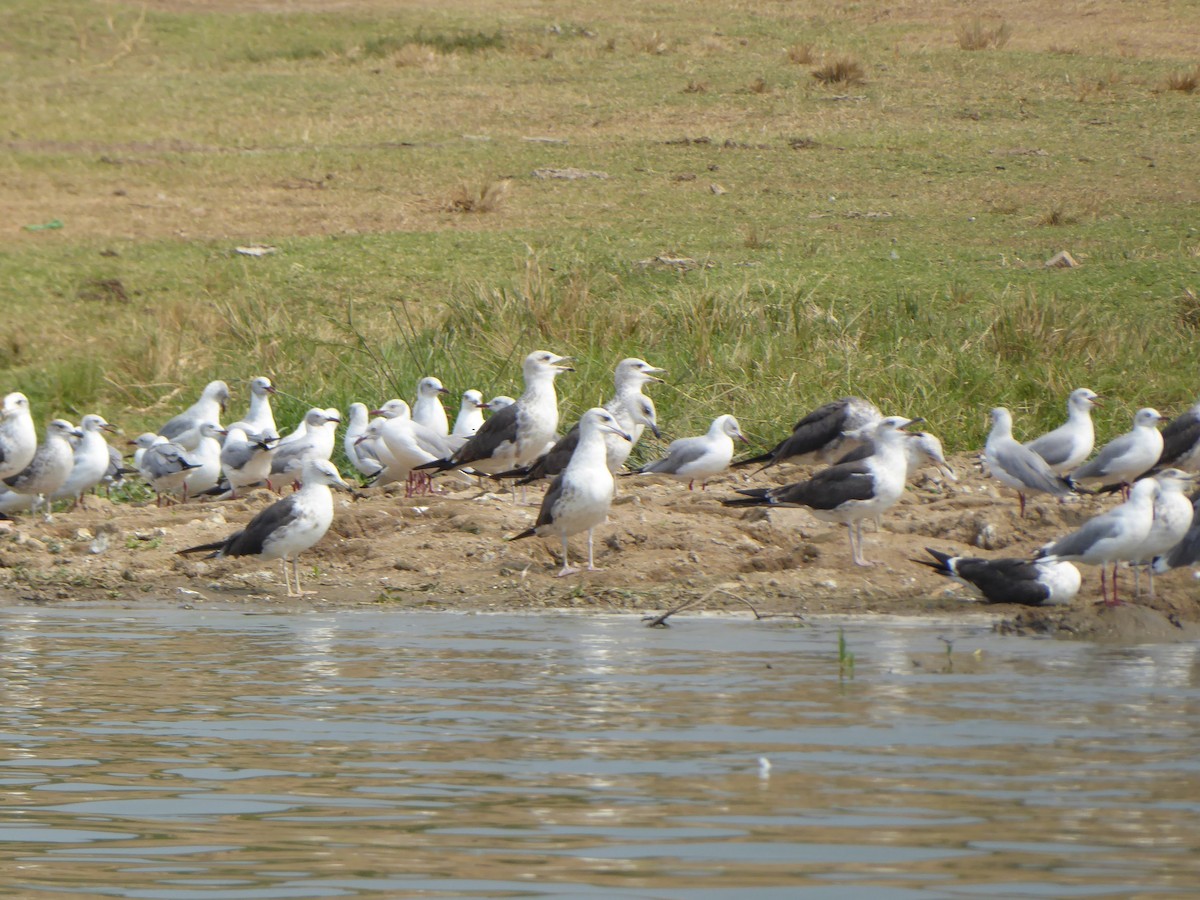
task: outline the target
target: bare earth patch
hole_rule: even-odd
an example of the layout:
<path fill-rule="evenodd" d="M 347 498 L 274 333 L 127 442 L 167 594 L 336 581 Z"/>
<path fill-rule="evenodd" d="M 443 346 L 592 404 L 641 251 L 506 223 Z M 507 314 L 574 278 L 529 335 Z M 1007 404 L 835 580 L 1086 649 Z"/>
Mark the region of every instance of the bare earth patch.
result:
<path fill-rule="evenodd" d="M 952 485 L 923 480 L 884 519 L 882 531 L 866 534 L 866 553 L 876 566 L 859 570 L 850 565 L 844 529 L 819 522 L 803 510 L 729 510 L 718 502 L 743 480 L 735 475 L 711 484 L 706 492 L 689 492 L 678 484 L 623 477 L 609 522 L 595 536 L 598 571 L 564 579 L 554 577 L 559 564 L 544 541 L 504 541 L 532 522 L 541 491 L 530 491 L 527 506 L 503 494 L 444 477 L 439 485 L 446 493 L 416 498 L 376 491 L 341 503 L 331 533 L 301 560 L 305 588 L 317 592 L 300 606 L 384 605 L 402 610 L 517 611 L 564 609 L 657 613 L 691 602 L 687 609 L 765 615 L 976 615 L 982 608 L 965 590 L 910 561 L 924 556 L 924 547 L 977 555 L 1027 555 L 1113 501 L 1088 497 L 1073 502 L 1031 501 L 1028 519 L 1017 519 L 1015 499 L 981 476 L 968 456 L 953 461 L 963 481 Z M 0 536 L 0 603 L 244 603 L 275 608 L 297 604 L 284 598 L 279 565 L 251 559 L 185 560 L 174 551 L 227 535 L 273 498 L 264 490 L 246 499 L 221 503 L 194 503 L 164 510 L 92 499 L 90 509 L 56 515 L 52 524 L 21 517 Z M 1120 641 L 1192 640 L 1200 636 L 1200 606 L 1189 570 L 1157 579 L 1155 599 L 1110 609 L 1098 606 L 1098 572 L 1084 567 L 1084 589 L 1070 608 L 1042 610 L 1003 605 L 987 607 L 1005 632 Z M 1122 587 L 1132 600 L 1132 578 L 1122 572 Z M 575 560 L 586 549 L 578 538 L 571 543 Z M 791 468 L 773 480 L 792 480 L 801 473 Z"/>

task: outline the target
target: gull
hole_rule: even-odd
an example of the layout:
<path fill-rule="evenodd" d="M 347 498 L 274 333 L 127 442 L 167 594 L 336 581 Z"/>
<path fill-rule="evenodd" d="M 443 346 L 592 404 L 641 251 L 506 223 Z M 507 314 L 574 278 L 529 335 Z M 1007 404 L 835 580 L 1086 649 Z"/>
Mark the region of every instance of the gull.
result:
<path fill-rule="evenodd" d="M 1191 499 L 1193 509 L 1191 523 L 1184 536 L 1169 550 L 1152 561 L 1152 571 L 1156 574 L 1164 574 L 1174 569 L 1195 564 L 1200 561 L 1200 492 L 1196 492 Z"/>
<path fill-rule="evenodd" d="M 370 413 L 365 403 L 353 402 L 347 410 L 347 425 L 343 437 L 343 450 L 351 465 L 364 477 L 376 477 L 384 467 L 378 457 L 375 441 L 371 440 L 360 441 L 370 425 Z"/>
<path fill-rule="evenodd" d="M 1043 458 L 1052 470 L 1059 475 L 1068 475 L 1089 457 L 1094 447 L 1094 428 L 1090 413 L 1100 398 L 1096 393 L 1087 388 L 1079 388 L 1072 391 L 1067 400 L 1068 417 L 1065 423 L 1035 439 L 1026 443 L 1026 447 Z"/>
<path fill-rule="evenodd" d="M 701 436 L 682 438 L 671 442 L 664 457 L 649 463 L 636 470 L 636 474 L 662 474 L 688 483 L 688 489 L 692 491 L 695 480 L 702 480 L 702 490 L 706 489 L 707 479 L 728 470 L 734 451 L 734 441 L 748 442 L 733 415 L 725 414 L 714 419 L 707 433 Z"/>
<path fill-rule="evenodd" d="M 488 474 L 494 474 L 529 464 L 541 453 L 556 431 L 559 417 L 554 379 L 560 372 L 571 371 L 568 358 L 546 351 L 534 351 L 525 358 L 523 368 L 526 390 L 514 403 L 494 413 L 467 442 L 450 456 L 417 467 L 435 472 L 464 467 Z"/>
<path fill-rule="evenodd" d="M 172 499 L 174 494 L 183 494 L 186 500 L 185 480 L 189 471 L 198 467 L 199 463 L 192 461 L 187 450 L 177 443 L 169 441 L 160 435 L 145 433 L 134 441 L 142 450 L 141 455 L 135 454 L 135 466 L 156 494 L 156 504 L 161 507 L 166 499 Z"/>
<path fill-rule="evenodd" d="M 1013 438 L 1011 413 L 1006 408 L 998 407 L 991 410 L 992 426 L 986 442 L 984 454 L 985 463 L 990 473 L 1002 483 L 1017 490 L 1020 502 L 1019 515 L 1024 518 L 1026 502 L 1026 493 L 1033 491 L 1046 492 L 1058 497 L 1066 496 L 1072 492 L 1073 486 L 1071 482 L 1056 474 L 1042 457 Z"/>
<path fill-rule="evenodd" d="M 535 525 L 511 538 L 515 540 L 536 535 L 540 537 L 559 536 L 562 542 L 563 565 L 557 576 L 562 577 L 580 571 L 569 565 L 568 537 L 586 530 L 588 546 L 588 571 L 595 571 L 593 548 L 593 529 L 606 521 L 614 491 L 614 481 L 606 463 L 604 434 L 613 433 L 630 442 L 633 437 L 622 430 L 615 417 L 601 406 L 586 410 L 580 420 L 580 439 L 564 471 L 553 480 L 544 497 Z"/>
<path fill-rule="evenodd" d="M 1175 468 L 1161 470 L 1152 477 L 1160 486 L 1153 505 L 1153 517 L 1149 533 L 1130 563 L 1134 570 L 1136 595 L 1139 590 L 1138 573 L 1139 567 L 1146 566 L 1148 571 L 1150 598 L 1154 597 L 1154 560 L 1170 551 L 1185 538 L 1192 524 L 1193 514 L 1192 502 L 1184 493 L 1184 489 L 1191 484 L 1196 476 Z"/>
<path fill-rule="evenodd" d="M 436 377 L 428 376 L 421 379 L 417 385 L 417 395 L 411 410 L 411 416 L 413 421 L 433 430 L 437 434 L 445 438 L 450 432 L 448 417 L 441 400 L 441 395 L 450 393 Z"/>
<path fill-rule="evenodd" d="M 1040 559 L 1066 560 L 1101 566 L 1101 597 L 1107 605 L 1117 605 L 1117 563 L 1121 561 L 1133 561 L 1141 556 L 1141 548 L 1150 532 L 1153 520 L 1154 501 L 1160 488 L 1156 479 L 1148 478 L 1138 481 L 1133 487 L 1129 499 L 1120 505 L 1087 521 L 1076 531 L 1042 548 L 1038 555 Z M 1113 564 L 1113 586 L 1111 603 L 1107 595 L 1104 565 Z"/>
<path fill-rule="evenodd" d="M 1092 460 L 1075 470 L 1071 478 L 1078 482 L 1114 482 L 1120 484 L 1127 495 L 1127 486 L 1151 469 L 1161 456 L 1164 443 L 1163 437 L 1157 426 L 1163 418 L 1157 410 L 1146 407 L 1138 410 L 1134 416 L 1132 429 L 1108 442 Z"/>
<path fill-rule="evenodd" d="M 1163 448 L 1155 467 L 1173 467 L 1188 471 L 1197 471 L 1200 467 L 1200 401 L 1173 419 L 1162 428 Z"/>
<path fill-rule="evenodd" d="M 203 423 L 200 427 L 201 439 L 196 449 L 190 452 L 189 458 L 196 466 L 187 472 L 184 481 L 184 498 L 205 493 L 217 486 L 222 474 L 221 456 L 222 452 L 221 438 L 226 437 L 228 431 L 213 423 Z"/>
<path fill-rule="evenodd" d="M 760 463 L 764 469 L 786 461 L 805 462 L 816 459 L 829 460 L 853 448 L 855 440 L 848 435 L 878 422 L 883 416 L 871 402 L 859 397 L 849 396 L 827 403 L 800 419 L 795 425 L 791 434 L 768 452 L 733 463 L 734 469 Z"/>
<path fill-rule="evenodd" d="M 906 457 L 906 480 L 911 480 L 921 468 L 931 464 L 952 481 L 958 481 L 956 473 L 945 458 L 943 447 L 939 438 L 931 433 L 922 431 L 904 431 L 906 439 L 903 445 Z M 878 423 L 855 433 L 855 438 L 863 442 L 837 460 L 837 464 L 849 462 L 868 457 L 875 452 L 874 434 L 878 427 Z"/>
<path fill-rule="evenodd" d="M 466 438 L 475 434 L 483 423 L 484 419 L 482 410 L 485 406 L 482 395 L 478 390 L 470 389 L 463 393 L 459 410 L 451 432 L 453 436 Z"/>
<path fill-rule="evenodd" d="M 412 495 L 418 482 L 423 484 L 429 480 L 424 473 L 414 473 L 415 469 L 423 464 L 440 460 L 453 452 L 448 436 L 441 436 L 435 430 L 412 419 L 407 402 L 401 400 L 392 400 L 373 412 L 384 417 L 384 422 L 367 433 L 376 433 L 386 449 L 389 458 L 375 484 L 387 484 L 402 479 L 406 479 L 406 496 Z"/>
<path fill-rule="evenodd" d="M 666 371 L 637 358 L 626 358 L 617 365 L 614 376 L 615 394 L 603 407 L 613 415 L 621 429 L 632 436 L 632 441 L 626 441 L 609 433 L 605 435 L 607 466 L 614 475 L 623 466 L 647 426 L 658 437 L 656 410 L 652 400 L 641 391 L 647 383 L 663 382 L 654 374 Z M 579 439 L 578 423 L 529 466 L 502 473 L 497 477 L 518 477 L 518 484 L 527 484 L 544 477 L 552 477 L 564 470 Z"/>
<path fill-rule="evenodd" d="M 208 551 L 208 558 L 259 556 L 265 560 L 281 559 L 288 598 L 314 593 L 301 591 L 298 567 L 298 555 L 315 545 L 327 532 L 332 522 L 334 510 L 331 489 L 350 490 L 332 463 L 324 459 L 307 459 L 300 472 L 303 487 L 294 493 L 277 501 L 254 516 L 245 528 L 223 540 L 191 547 L 178 551 L 179 556 Z M 293 579 L 289 579 L 288 565 L 290 559 Z"/>
<path fill-rule="evenodd" d="M 186 410 L 168 421 L 157 433 L 187 450 L 194 450 L 198 445 L 201 438 L 199 428 L 204 422 L 218 423 L 229 399 L 229 390 L 225 381 L 211 381 L 204 389 L 199 399 Z"/>
<path fill-rule="evenodd" d="M 1071 562 L 1058 560 L 1011 558 L 985 558 L 957 556 L 926 548 L 935 561 L 916 559 L 912 561 L 929 567 L 939 574 L 976 589 L 988 603 L 1012 603 L 1029 606 L 1067 605 L 1077 594 L 1081 585 L 1081 573 Z"/>
<path fill-rule="evenodd" d="M 276 447 L 272 460 L 270 476 L 285 475 L 289 473 L 299 474 L 306 461 L 313 459 L 330 460 L 336 441 L 336 429 L 341 420 L 339 411 L 333 408 L 323 409 L 313 407 L 304 416 L 305 432 L 303 436 L 287 443 L 280 442 Z M 270 477 L 269 481 L 278 480 Z"/>
<path fill-rule="evenodd" d="M 31 414 L 29 400 L 23 393 L 14 392 L 6 395 L 0 408 L 0 480 L 16 475 L 28 466 L 32 460 L 38 445 L 36 430 Z"/>
<path fill-rule="evenodd" d="M 124 482 L 124 475 L 133 474 L 138 470 L 126 467 L 124 459 L 120 451 L 114 446 L 108 443 L 107 448 L 109 462 L 101 481 L 105 486 L 106 493 L 119 486 Z"/>
<path fill-rule="evenodd" d="M 116 428 L 108 423 L 101 415 L 89 414 L 81 418 L 79 430 L 81 435 L 73 449 L 73 466 L 65 482 L 49 496 L 51 500 L 72 499 L 74 508 L 81 505 L 83 495 L 98 485 L 108 472 L 111 463 L 110 446 L 103 436 L 102 431 L 116 432 Z"/>
<path fill-rule="evenodd" d="M 237 498 L 239 491 L 253 486 L 266 483 L 270 474 L 272 459 L 272 444 L 264 438 L 250 438 L 241 426 L 235 425 L 228 428 L 219 458 L 221 469 L 228 484 L 229 498 Z"/>
<path fill-rule="evenodd" d="M 50 518 L 48 498 L 61 488 L 66 482 L 74 466 L 74 450 L 70 442 L 71 437 L 82 438 L 83 433 L 77 430 L 73 424 L 63 419 L 55 419 L 48 424 L 44 441 L 37 447 L 28 465 L 18 473 L 3 479 L 3 483 L 14 493 L 25 496 L 32 512 L 36 512 L 39 505 L 45 503 L 47 522 Z"/>
<path fill-rule="evenodd" d="M 871 566 L 862 553 L 861 523 L 864 518 L 880 514 L 895 504 L 903 494 L 907 473 L 907 456 L 904 446 L 904 428 L 924 420 L 893 416 L 882 419 L 876 427 L 874 453 L 866 458 L 832 466 L 818 472 L 806 481 L 773 488 L 738 490 L 742 497 L 721 501 L 731 507 L 752 506 L 806 507 L 819 519 L 847 525 L 852 561 L 857 566 Z"/>
<path fill-rule="evenodd" d="M 270 379 L 263 375 L 250 380 L 250 404 L 248 412 L 244 418 L 226 427 L 227 432 L 236 427 L 244 431 L 247 436 L 257 436 L 269 441 L 278 440 L 279 436 L 271 405 L 271 397 L 277 392 Z M 213 418 L 213 422 L 220 421 Z"/>

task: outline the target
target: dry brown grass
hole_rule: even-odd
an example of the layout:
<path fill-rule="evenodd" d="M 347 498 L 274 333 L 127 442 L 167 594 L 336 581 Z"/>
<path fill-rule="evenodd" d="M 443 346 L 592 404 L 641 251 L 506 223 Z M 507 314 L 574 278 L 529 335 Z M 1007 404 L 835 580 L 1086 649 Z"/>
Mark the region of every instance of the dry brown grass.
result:
<path fill-rule="evenodd" d="M 840 57 L 827 63 L 812 71 L 812 77 L 826 85 L 852 85 L 862 83 L 865 79 L 865 72 L 861 64 L 855 59 L 851 57 Z"/>
<path fill-rule="evenodd" d="M 1002 21 L 994 25 L 986 23 L 981 19 L 977 18 L 959 25 L 955 33 L 956 42 L 960 49 L 970 51 L 993 49 L 1000 49 L 1007 44 L 1011 36 L 1011 28 L 1006 22 Z"/>
<path fill-rule="evenodd" d="M 814 49 L 811 44 L 803 43 L 793 45 L 786 50 L 788 61 L 796 65 L 810 65 L 816 61 L 816 55 Z"/>
<path fill-rule="evenodd" d="M 489 181 L 477 188 L 465 185 L 459 187 L 445 208 L 451 212 L 483 214 L 497 212 L 503 206 L 511 187 L 511 182 L 508 178 L 495 181 Z"/>
<path fill-rule="evenodd" d="M 1190 94 L 1195 92 L 1200 85 L 1200 65 L 1189 71 L 1172 73 L 1164 82 L 1165 90 L 1177 91 Z"/>

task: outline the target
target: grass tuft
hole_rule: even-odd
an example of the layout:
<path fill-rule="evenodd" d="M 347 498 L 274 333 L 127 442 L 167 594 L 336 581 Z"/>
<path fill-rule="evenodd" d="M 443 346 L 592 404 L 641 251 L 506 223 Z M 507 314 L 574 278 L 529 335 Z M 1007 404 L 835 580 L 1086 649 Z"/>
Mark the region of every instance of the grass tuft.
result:
<path fill-rule="evenodd" d="M 815 51 L 811 44 L 803 43 L 791 45 L 786 52 L 788 61 L 795 65 L 809 65 L 814 63 L 816 59 Z"/>
<path fill-rule="evenodd" d="M 865 73 L 861 63 L 850 57 L 840 57 L 821 66 L 811 72 L 812 77 L 825 85 L 853 85 L 861 83 L 865 80 Z"/>
<path fill-rule="evenodd" d="M 1167 78 L 1164 84 L 1165 89 L 1191 94 L 1195 92 L 1200 85 L 1200 66 L 1189 71 L 1172 73 Z"/>
<path fill-rule="evenodd" d="M 502 208 L 511 187 L 511 181 L 505 178 L 497 181 L 488 181 L 477 189 L 464 185 L 460 186 L 446 207 L 448 211 L 463 213 L 477 213 L 481 214 L 497 212 Z"/>
<path fill-rule="evenodd" d="M 974 51 L 1004 48 L 1011 36 L 1011 28 L 1005 21 L 991 26 L 981 19 L 977 18 L 959 25 L 955 33 L 956 43 L 961 50 Z"/>

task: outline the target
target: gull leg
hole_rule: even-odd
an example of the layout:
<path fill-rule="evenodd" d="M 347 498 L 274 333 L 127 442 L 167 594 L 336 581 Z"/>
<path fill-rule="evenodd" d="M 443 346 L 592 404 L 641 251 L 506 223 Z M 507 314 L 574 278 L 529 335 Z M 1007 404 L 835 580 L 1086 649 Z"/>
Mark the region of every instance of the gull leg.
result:
<path fill-rule="evenodd" d="M 1018 492 L 1019 500 L 1019 518 L 1025 518 L 1026 498 L 1024 492 Z"/>
<path fill-rule="evenodd" d="M 598 571 L 597 567 L 594 565 L 593 546 L 593 530 L 589 528 L 587 533 L 588 551 L 588 571 Z"/>
<path fill-rule="evenodd" d="M 1147 566 L 1147 573 L 1149 584 L 1148 594 L 1150 599 L 1154 599 L 1154 572 L 1152 566 Z"/>
<path fill-rule="evenodd" d="M 1131 567 L 1133 572 L 1134 580 L 1134 593 L 1135 599 L 1141 597 L 1140 578 L 1140 571 L 1138 566 L 1132 565 Z"/>
<path fill-rule="evenodd" d="M 286 556 L 285 558 L 281 558 L 281 566 L 285 581 L 285 585 L 286 595 L 289 597 L 293 596 Z"/>
<path fill-rule="evenodd" d="M 861 518 L 853 523 L 847 523 L 851 540 L 852 552 L 852 560 L 855 565 L 861 567 L 872 567 L 874 564 L 866 560 L 863 552 L 862 541 L 862 531 Z"/>
<path fill-rule="evenodd" d="M 563 568 L 558 572 L 556 577 L 562 577 L 577 573 L 579 569 L 570 567 L 569 562 L 569 548 L 567 535 L 562 535 L 563 559 Z"/>

